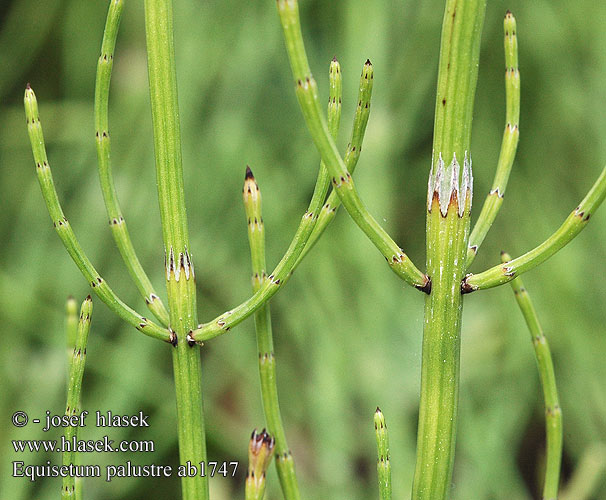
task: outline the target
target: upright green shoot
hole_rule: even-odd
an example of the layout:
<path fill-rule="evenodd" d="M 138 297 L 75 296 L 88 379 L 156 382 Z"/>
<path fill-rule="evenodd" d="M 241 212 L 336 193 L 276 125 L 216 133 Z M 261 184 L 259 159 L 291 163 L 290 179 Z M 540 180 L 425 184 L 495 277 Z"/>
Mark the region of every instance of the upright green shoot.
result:
<path fill-rule="evenodd" d="M 504 24 L 505 70 L 506 110 L 506 123 L 494 180 L 490 191 L 487 196 L 477 221 L 469 238 L 469 246 L 467 254 L 467 268 L 471 265 L 484 239 L 496 217 L 502 205 L 510 172 L 515 158 L 519 137 L 520 93 L 520 74 L 518 66 L 518 43 L 516 22 L 512 13 L 508 11 L 505 17 Z"/>
<path fill-rule="evenodd" d="M 558 495 L 563 442 L 562 419 L 562 414 L 557 391 L 554 369 L 549 345 L 539 321 L 534 307 L 529 295 L 520 277 L 511 281 L 511 286 L 530 333 L 534 349 L 543 391 L 546 422 L 546 462 L 543 495 L 543 500 L 556 500 Z M 503 262 L 510 261 L 510 256 L 503 251 L 501 258 Z"/>
<path fill-rule="evenodd" d="M 435 114 L 432 165 L 428 186 L 426 243 L 427 247 L 427 273 L 431 280 L 431 293 L 425 298 L 420 407 L 417 440 L 417 456 L 412 495 L 413 500 L 434 500 L 447 498 L 450 489 L 454 460 L 459 384 L 462 300 L 460 286 L 464 273 L 468 244 L 473 184 L 470 144 L 472 119 L 478 67 L 480 42 L 486 4 L 484 0 L 447 0 L 443 21 Z"/>
<path fill-rule="evenodd" d="M 78 417 L 81 412 L 81 398 L 82 382 L 86 358 L 86 352 L 92 312 L 92 300 L 90 294 L 82 304 L 74 343 L 72 356 L 69 362 L 69 371 L 67 401 L 65 413 L 66 417 Z M 82 500 L 82 486 L 80 478 L 68 475 L 63 478 L 61 491 L 63 499 L 69 499 Z M 75 449 L 69 449 L 63 452 L 63 466 L 78 465 L 78 455 Z M 78 439 L 78 426 L 66 426 L 64 433 L 65 441 L 70 444 Z M 72 335 L 71 326 L 66 329 L 68 338 Z M 70 313 L 67 320 L 70 324 Z"/>
<path fill-rule="evenodd" d="M 276 363 L 274 352 L 270 306 L 266 303 L 256 311 L 254 316 L 255 322 L 261 392 L 266 423 L 270 434 L 275 438 L 275 462 L 283 494 L 286 500 L 296 500 L 300 498 L 293 457 L 287 443 L 281 416 L 277 386 Z M 243 192 L 243 198 L 247 221 L 252 267 L 252 282 L 253 294 L 259 289 L 264 281 L 268 279 L 265 266 L 265 241 L 261 194 L 260 190 L 251 170 L 247 166 Z"/>

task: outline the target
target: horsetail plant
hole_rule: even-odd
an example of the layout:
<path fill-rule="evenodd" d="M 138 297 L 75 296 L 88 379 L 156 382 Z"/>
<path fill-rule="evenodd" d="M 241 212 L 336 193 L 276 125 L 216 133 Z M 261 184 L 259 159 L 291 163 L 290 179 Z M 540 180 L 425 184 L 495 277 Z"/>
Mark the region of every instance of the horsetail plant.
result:
<path fill-rule="evenodd" d="M 82 304 L 74 335 L 75 316 L 74 312 L 75 299 L 68 300 L 66 325 L 66 330 L 68 341 L 73 347 L 69 363 L 67 401 L 65 413 L 66 417 L 78 416 L 81 412 L 81 400 L 82 382 L 86 358 L 86 352 L 92 312 L 92 300 L 89 294 Z M 82 500 L 82 483 L 80 478 L 71 475 L 63 476 L 61 491 L 62 499 L 69 499 Z M 74 447 L 69 447 L 63 454 L 63 466 L 78 465 L 77 451 Z M 64 433 L 66 443 L 75 443 L 78 438 L 78 426 L 66 426 Z"/>
<path fill-rule="evenodd" d="M 193 346 L 223 334 L 255 312 L 262 392 L 267 424 L 275 438 L 276 453 L 288 453 L 276 462 L 285 498 L 289 500 L 299 497 L 292 459 L 287 448 L 278 407 L 269 309 L 264 305 L 280 289 L 335 215 L 339 203 L 382 254 L 395 275 L 425 294 L 421 389 L 416 462 L 412 495 L 413 500 L 435 500 L 448 498 L 454 462 L 459 383 L 461 319 L 464 294 L 506 283 L 555 254 L 581 231 L 606 196 L 606 168 L 588 194 L 555 234 L 531 251 L 479 274 L 466 274 L 502 204 L 519 137 L 520 78 L 517 60 L 518 47 L 515 18 L 508 12 L 504 20 L 506 75 L 506 124 L 495 179 L 473 230 L 471 224 L 473 181 L 470 141 L 481 37 L 487 0 L 447 0 L 442 29 L 431 165 L 428 184 L 426 224 L 426 272 L 419 269 L 366 209 L 351 178 L 359 157 L 369 114 L 374 70 L 368 59 L 363 68 L 351 140 L 343 159 L 335 144 L 341 101 L 341 72 L 336 60 L 331 63 L 328 120 L 324 116 L 319 101 L 317 84 L 311 73 L 302 36 L 297 0 L 277 0 L 276 4 L 293 77 L 296 96 L 311 137 L 322 159 L 312 199 L 286 252 L 269 277 L 265 272 L 260 196 L 251 171 L 247 170 L 244 198 L 248 218 L 253 268 L 253 295 L 245 302 L 210 321 L 198 325 L 194 266 L 189 241 L 184 195 L 171 0 L 145 0 L 145 19 L 156 172 L 165 256 L 168 311 L 163 305 L 137 259 L 118 201 L 111 174 L 108 99 L 114 48 L 124 0 L 111 0 L 97 71 L 95 98 L 95 130 L 101 186 L 112 232 L 125 264 L 158 324 L 136 312 L 119 299 L 87 258 L 60 206 L 46 154 L 35 94 L 28 84 L 24 97 L 26 117 L 39 183 L 53 224 L 67 251 L 101 300 L 117 315 L 143 333 L 172 345 L 176 396 L 180 463 L 206 461 L 200 351 Z M 266 470 L 273 453 L 274 438 L 254 432 L 252 438 L 246 498 L 263 498 Z M 182 477 L 183 499 L 209 499 L 207 476 Z M 379 456 L 388 456 L 387 434 L 382 415 L 376 414 Z M 390 498 L 388 459 L 379 471 L 382 498 Z M 554 458 L 549 467 L 551 489 L 556 466 Z"/>
<path fill-rule="evenodd" d="M 546 424 L 546 460 L 544 486 L 542 498 L 546 500 L 555 500 L 558 495 L 562 449 L 563 434 L 562 427 L 562 412 L 560 407 L 551 353 L 547 339 L 539 322 L 537 314 L 529 295 L 520 277 L 510 281 L 517 302 L 530 332 L 536 359 L 544 397 Z M 502 251 L 501 258 L 504 263 L 511 260 L 510 256 Z"/>

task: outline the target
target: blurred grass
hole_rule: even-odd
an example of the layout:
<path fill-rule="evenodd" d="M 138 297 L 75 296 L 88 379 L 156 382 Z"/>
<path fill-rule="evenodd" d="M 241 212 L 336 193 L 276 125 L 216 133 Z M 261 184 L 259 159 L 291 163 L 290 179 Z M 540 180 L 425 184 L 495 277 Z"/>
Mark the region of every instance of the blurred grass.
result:
<path fill-rule="evenodd" d="M 55 179 L 68 217 L 95 265 L 129 305 L 145 310 L 111 241 L 96 176 L 92 107 L 95 66 L 105 17 L 106 2 L 10 0 L 0 6 L 0 184 L 2 191 L 0 278 L 1 359 L 0 440 L 2 499 L 57 498 L 60 480 L 9 479 L 13 459 L 38 464 L 57 457 L 13 454 L 10 439 L 48 438 L 38 428 L 14 429 L 7 420 L 18 408 L 41 418 L 46 410 L 60 414 L 64 407 L 64 341 L 62 333 L 64 302 L 69 293 L 82 300 L 89 290 L 52 231 L 35 178 L 22 110 L 22 91 L 28 80 L 36 91 Z M 305 498 L 364 499 L 377 497 L 372 419 L 375 406 L 380 405 L 390 426 L 394 487 L 399 499 L 409 495 L 413 471 L 419 384 L 423 296 L 400 283 L 357 228 L 342 214 L 272 305 L 282 409 Z M 299 114 L 273 2 L 175 2 L 177 60 L 188 210 L 197 275 L 201 319 L 210 319 L 249 295 L 249 261 L 240 191 L 246 164 L 250 164 L 263 191 L 270 267 L 286 248 L 313 188 L 318 158 Z M 491 183 L 504 123 L 502 16 L 510 8 L 518 18 L 522 80 L 521 142 L 504 206 L 474 265 L 476 271 L 497 263 L 502 248 L 516 255 L 539 243 L 556 228 L 584 194 L 606 160 L 606 38 L 606 3 L 577 1 L 488 2 L 473 135 L 476 214 Z M 344 71 L 344 108 L 340 146 L 347 141 L 360 68 L 368 56 L 375 66 L 374 103 L 356 182 L 368 207 L 420 266 L 424 258 L 424 205 L 430 154 L 442 2 L 355 0 L 336 2 L 302 1 L 302 21 L 312 67 L 325 96 L 328 61 L 336 54 Z M 465 297 L 460 422 L 453 499 L 539 499 L 543 441 L 542 401 L 532 348 L 508 287 Z M 568 479 L 586 449 L 606 437 L 605 311 L 606 210 L 602 209 L 579 239 L 526 278 L 552 347 L 564 416 L 564 480 Z M 85 455 L 84 463 L 177 463 L 172 376 L 169 350 L 126 327 L 99 305 L 93 319 L 83 397 L 84 408 L 125 414 L 150 413 L 150 429 L 84 429 L 84 439 L 154 439 L 155 454 Z M 163 281 L 163 257 L 155 185 L 146 68 L 142 2 L 127 2 L 118 43 L 112 85 L 110 121 L 117 188 L 139 256 L 160 289 Z M 212 479 L 213 499 L 241 498 L 248 438 L 253 427 L 263 427 L 257 378 L 253 323 L 248 321 L 229 334 L 202 348 L 210 460 L 241 460 L 238 479 Z M 178 480 L 134 479 L 84 481 L 87 498 L 177 498 Z M 269 475 L 268 499 L 279 498 L 274 468 Z M 593 498 L 606 499 L 604 479 Z"/>

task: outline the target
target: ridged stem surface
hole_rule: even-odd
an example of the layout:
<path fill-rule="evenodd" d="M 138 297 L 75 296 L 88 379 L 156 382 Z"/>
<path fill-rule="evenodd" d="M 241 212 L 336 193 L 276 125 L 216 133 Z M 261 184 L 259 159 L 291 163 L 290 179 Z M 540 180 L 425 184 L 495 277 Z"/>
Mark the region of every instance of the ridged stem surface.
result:
<path fill-rule="evenodd" d="M 432 165 L 428 187 L 427 244 L 427 273 L 431 280 L 431 292 L 425 300 L 420 408 L 417 441 L 417 456 L 412 495 L 413 500 L 439 500 L 448 498 L 453 471 L 458 404 L 462 299 L 460 285 L 464 273 L 468 240 L 472 190 L 470 142 L 473 107 L 477 77 L 481 33 L 485 10 L 485 0 L 447 0 L 445 9 L 441 42 L 434 133 Z"/>
<path fill-rule="evenodd" d="M 202 395 L 202 384 L 200 350 L 187 341 L 187 335 L 197 324 L 195 275 L 189 245 L 182 170 L 181 143 L 176 76 L 173 31 L 172 0 L 145 0 L 145 16 L 149 79 L 154 137 L 157 182 L 166 259 L 166 274 L 169 309 L 170 328 L 176 335 L 176 343 L 173 353 L 173 361 L 177 406 L 179 452 L 181 464 L 206 462 L 206 450 Z M 182 498 L 186 500 L 208 500 L 208 478 L 199 474 L 194 477 L 182 477 Z"/>

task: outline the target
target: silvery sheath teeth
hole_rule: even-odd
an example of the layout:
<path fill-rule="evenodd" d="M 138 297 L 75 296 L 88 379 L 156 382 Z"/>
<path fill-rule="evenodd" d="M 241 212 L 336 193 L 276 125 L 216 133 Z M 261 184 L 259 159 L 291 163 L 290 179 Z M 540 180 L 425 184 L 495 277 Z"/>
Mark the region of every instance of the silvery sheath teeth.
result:
<path fill-rule="evenodd" d="M 461 217 L 464 215 L 468 192 L 470 197 L 473 191 L 473 181 L 471 165 L 471 160 L 466 151 L 461 175 L 462 179 L 462 184 L 459 183 L 459 174 L 460 166 L 455 153 L 451 162 L 445 168 L 445 163 L 440 152 L 438 159 L 438 165 L 434 176 L 434 166 L 432 162 L 428 184 L 428 211 L 431 211 L 433 197 L 437 194 L 441 215 L 446 218 L 451 200 L 456 200 L 458 216 Z M 471 206 L 471 198 L 469 201 Z"/>

